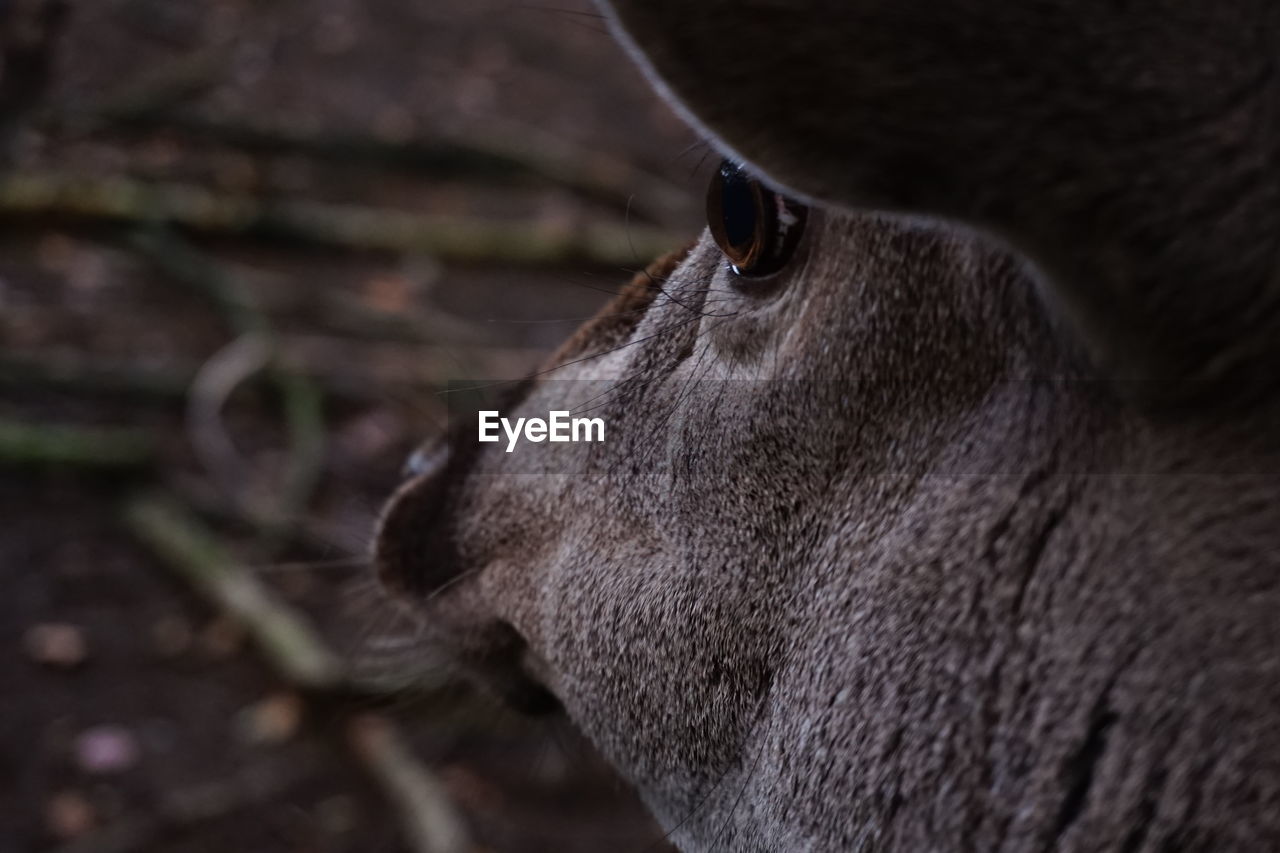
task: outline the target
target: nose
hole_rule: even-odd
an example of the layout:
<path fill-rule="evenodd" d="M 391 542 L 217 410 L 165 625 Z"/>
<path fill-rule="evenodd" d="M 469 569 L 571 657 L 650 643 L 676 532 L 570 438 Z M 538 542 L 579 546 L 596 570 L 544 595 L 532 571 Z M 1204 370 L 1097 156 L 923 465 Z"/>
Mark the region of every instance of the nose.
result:
<path fill-rule="evenodd" d="M 457 548 L 451 514 L 455 496 L 472 461 L 455 446 L 444 442 L 424 452 L 415 453 L 408 466 L 412 475 L 393 496 L 384 513 L 376 538 L 375 561 L 380 582 L 394 594 L 423 603 L 431 612 L 432 638 L 463 666 L 463 672 L 474 683 L 505 701 L 513 709 L 533 716 L 558 712 L 561 706 L 553 694 L 526 672 L 523 661 L 527 644 L 513 626 L 493 613 L 491 605 L 465 595 L 440 595 L 451 586 L 451 593 L 463 593 L 465 584 L 456 582 L 468 574 Z"/>
<path fill-rule="evenodd" d="M 455 579 L 459 573 L 456 551 L 445 515 L 450 496 L 461 477 L 458 455 L 442 440 L 422 446 L 411 455 L 404 466 L 407 479 L 396 492 L 386 506 L 375 539 L 375 563 L 380 580 L 391 592 L 413 598 L 423 598 L 433 594 Z"/>

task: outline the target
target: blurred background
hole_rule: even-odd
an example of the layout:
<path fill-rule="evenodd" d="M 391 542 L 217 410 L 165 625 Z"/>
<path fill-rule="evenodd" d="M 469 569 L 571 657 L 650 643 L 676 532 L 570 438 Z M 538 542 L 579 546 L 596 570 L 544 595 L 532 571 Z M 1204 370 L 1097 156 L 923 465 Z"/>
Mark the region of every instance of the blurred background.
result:
<path fill-rule="evenodd" d="M 0 0 L 0 681 L 0 851 L 633 851 L 666 849 L 634 798 L 566 724 L 529 723 L 447 685 L 413 655 L 413 617 L 382 601 L 365 570 L 372 525 L 409 451 L 446 419 L 440 388 L 451 379 L 518 377 L 658 253 L 682 244 L 699 226 L 704 152 L 634 71 L 588 2 L 511 3 L 494 0 Z"/>

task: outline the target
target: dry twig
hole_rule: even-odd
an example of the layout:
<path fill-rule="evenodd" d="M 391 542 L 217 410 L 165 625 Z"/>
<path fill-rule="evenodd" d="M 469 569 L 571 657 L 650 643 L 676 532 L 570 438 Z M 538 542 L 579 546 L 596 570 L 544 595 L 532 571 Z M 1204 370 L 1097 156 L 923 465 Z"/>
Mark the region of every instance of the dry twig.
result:
<path fill-rule="evenodd" d="M 272 665 L 293 684 L 312 691 L 349 688 L 386 694 L 396 689 L 395 685 L 370 683 L 353 677 L 349 666 L 328 650 L 303 619 L 269 590 L 253 572 L 239 567 L 196 520 L 165 498 L 143 497 L 126 506 L 125 520 L 135 535 L 187 582 L 246 627 Z M 416 760 L 389 720 L 366 713 L 351 720 L 348 733 L 353 748 L 381 784 L 400 813 L 408 841 L 418 853 L 463 853 L 470 848 L 467 833 L 440 783 Z M 206 819 L 234 808 L 240 798 L 220 788 L 182 801 L 169 802 L 162 817 L 165 823 Z M 73 849 L 78 853 L 126 849 L 156 834 L 156 822 L 125 823 Z"/>
<path fill-rule="evenodd" d="M 0 4 L 0 166 L 7 165 L 15 135 L 28 113 L 37 108 L 48 89 L 58 43 L 65 22 L 68 5 L 64 0 L 10 0 Z"/>
<path fill-rule="evenodd" d="M 252 517 L 275 520 L 262 529 L 272 538 L 278 538 L 305 509 L 318 482 L 323 468 L 325 437 L 321 393 L 310 377 L 289 368 L 284 362 L 266 315 L 257 307 L 246 282 L 171 235 L 155 232 L 136 235 L 133 244 L 164 272 L 202 292 L 222 309 L 228 324 L 239 337 L 206 364 L 194 381 L 188 411 L 193 442 L 209 472 L 232 498 L 247 505 L 258 503 L 246 484 L 252 483 L 251 468 L 242 460 L 222 425 L 221 409 L 236 387 L 264 369 L 281 392 L 289 440 L 289 463 L 277 499 L 268 508 L 252 507 Z"/>
<path fill-rule="evenodd" d="M 464 853 L 471 848 L 466 827 L 450 801 L 442 784 L 419 762 L 392 723 L 383 717 L 367 714 L 352 719 L 348 726 L 348 735 L 354 750 L 375 777 L 398 808 L 407 839 L 416 853 Z"/>
<path fill-rule="evenodd" d="M 101 178 L 48 172 L 8 175 L 0 179 L 0 217 L 39 217 L 136 225 L 168 225 L 203 234 L 273 239 L 346 250 L 430 255 L 443 262 L 478 265 L 549 266 L 583 263 L 612 267 L 639 268 L 684 241 L 664 231 L 650 227 L 594 220 L 578 222 L 501 222 L 428 215 L 359 206 L 262 199 L 218 192 L 187 184 L 143 182 L 123 177 Z"/>
<path fill-rule="evenodd" d="M 123 520 L 134 536 L 156 554 L 166 566 L 220 610 L 235 619 L 249 632 L 270 664 L 293 685 L 306 690 L 377 696 L 429 695 L 443 687 L 443 676 L 420 670 L 395 674 L 369 674 L 331 651 L 303 616 L 273 593 L 252 569 L 244 567 L 219 543 L 213 533 L 184 506 L 168 496 L 156 494 L 137 497 L 124 507 Z"/>
<path fill-rule="evenodd" d="M 198 54 L 172 70 L 111 97 L 96 109 L 50 115 L 47 122 L 53 129 L 91 127 L 96 133 L 139 134 L 158 132 L 182 135 L 189 143 L 222 145 L 258 154 L 300 156 L 362 166 L 394 169 L 448 180 L 512 184 L 535 182 L 570 190 L 582 198 L 624 209 L 649 222 L 667 222 L 687 206 L 683 192 L 656 175 L 639 171 L 625 161 L 605 154 L 575 149 L 532 128 L 504 129 L 479 138 L 394 140 L 332 131 L 309 131 L 226 118 L 215 118 L 178 108 L 181 94 L 207 77 L 211 58 Z"/>
<path fill-rule="evenodd" d="M 148 496 L 136 499 L 125 507 L 125 522 L 136 537 L 159 555 L 165 564 L 248 630 L 272 665 L 294 684 L 307 689 L 333 690 L 347 681 L 347 666 L 327 649 L 303 618 L 265 586 L 254 573 L 237 567 L 236 561 L 220 545 L 209 531 L 179 505 L 164 497 Z"/>
<path fill-rule="evenodd" d="M 237 503 L 248 505 L 254 503 L 247 487 L 255 480 L 252 465 L 239 453 L 222 419 L 223 408 L 237 388 L 268 366 L 272 357 L 269 341 L 262 334 L 246 333 L 235 339 L 212 356 L 203 364 L 192 382 L 187 400 L 186 421 L 190 441 L 206 472 L 222 491 Z"/>
<path fill-rule="evenodd" d="M 53 466 L 115 471 L 146 468 L 155 461 L 155 436 L 147 431 L 130 428 L 94 428 L 65 426 L 0 419 L 0 465 Z"/>
<path fill-rule="evenodd" d="M 59 350 L 41 352 L 28 355 L 0 354 L 0 387 L 66 391 L 81 396 L 112 395 L 168 402 L 185 398 L 195 370 L 167 367 L 144 366 L 118 361 L 105 361 Z"/>

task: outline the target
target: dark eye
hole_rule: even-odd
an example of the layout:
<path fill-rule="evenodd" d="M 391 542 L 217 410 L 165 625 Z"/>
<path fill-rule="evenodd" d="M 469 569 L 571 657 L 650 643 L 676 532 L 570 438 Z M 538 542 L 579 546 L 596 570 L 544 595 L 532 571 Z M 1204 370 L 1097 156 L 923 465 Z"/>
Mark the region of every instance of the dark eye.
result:
<path fill-rule="evenodd" d="M 763 277 L 778 271 L 791 259 L 803 230 L 807 214 L 805 206 L 771 190 L 755 179 L 738 164 L 724 160 L 712 179 L 707 198 L 708 225 L 715 240 L 728 259 L 734 272 L 743 277 Z"/>

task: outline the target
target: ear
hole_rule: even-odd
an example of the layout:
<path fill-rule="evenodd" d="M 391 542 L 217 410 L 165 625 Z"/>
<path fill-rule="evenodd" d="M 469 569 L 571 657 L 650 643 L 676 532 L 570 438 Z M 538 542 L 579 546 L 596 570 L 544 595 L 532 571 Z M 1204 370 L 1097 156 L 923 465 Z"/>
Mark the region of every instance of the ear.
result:
<path fill-rule="evenodd" d="M 1257 391 L 1276 379 L 1270 367 L 1280 349 L 1280 291 L 1274 274 L 1280 243 L 1280 127 L 1273 116 L 1280 101 L 1272 68 L 1280 41 L 1280 8 L 1266 0 L 1046 0 L 1033 4 L 972 0 L 601 0 L 621 37 L 689 120 L 772 182 L 800 196 L 837 206 L 927 215 L 976 228 L 1010 243 L 1035 263 L 1050 308 L 1065 316 L 1098 367 L 1113 378 L 1139 381 L 1128 389 L 1139 396 L 1175 401 L 1232 388 Z"/>

